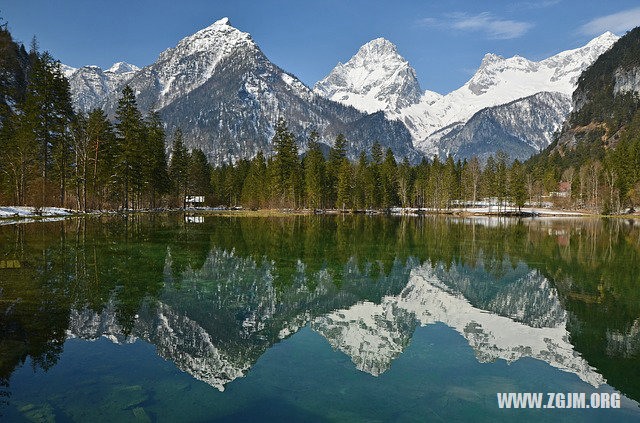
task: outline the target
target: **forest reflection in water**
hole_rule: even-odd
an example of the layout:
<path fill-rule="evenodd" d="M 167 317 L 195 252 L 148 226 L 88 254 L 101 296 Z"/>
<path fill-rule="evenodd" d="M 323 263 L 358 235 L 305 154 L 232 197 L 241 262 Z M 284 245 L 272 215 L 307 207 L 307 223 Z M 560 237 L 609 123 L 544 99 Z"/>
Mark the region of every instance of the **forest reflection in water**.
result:
<path fill-rule="evenodd" d="M 92 340 L 104 337 L 123 345 L 141 339 L 155 346 L 158 355 L 174 363 L 180 370 L 222 391 L 233 381 L 246 375 L 259 358 L 275 345 L 307 326 L 327 339 L 330 345 L 348 355 L 358 369 L 375 376 L 383 374 L 410 344 L 416 327 L 442 322 L 467 340 L 479 362 L 515 361 L 526 356 L 540 360 L 595 387 L 606 383 L 633 400 L 640 401 L 640 226 L 634 221 L 587 219 L 550 219 L 528 220 L 341 216 L 337 217 L 307 216 L 269 218 L 215 217 L 193 220 L 177 213 L 82 218 L 53 222 L 0 226 L 0 373 L 6 405 L 11 403 L 11 374 L 27 361 L 35 368 L 46 370 L 55 367 L 68 339 Z"/>

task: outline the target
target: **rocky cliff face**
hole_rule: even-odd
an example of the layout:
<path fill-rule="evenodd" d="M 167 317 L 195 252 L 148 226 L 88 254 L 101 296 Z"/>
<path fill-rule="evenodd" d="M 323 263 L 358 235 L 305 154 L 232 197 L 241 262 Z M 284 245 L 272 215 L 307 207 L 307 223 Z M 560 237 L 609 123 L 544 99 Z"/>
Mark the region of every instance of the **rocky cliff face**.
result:
<path fill-rule="evenodd" d="M 592 150 L 607 148 L 614 148 L 621 133 L 640 107 L 640 42 L 640 28 L 636 28 L 618 40 L 612 48 L 600 56 L 580 77 L 572 97 L 572 111 L 564 126 L 557 143 L 551 149 L 563 155 L 569 154 L 579 146 Z"/>
<path fill-rule="evenodd" d="M 445 128 L 429 137 L 429 142 L 436 146 L 442 158 L 449 154 L 460 159 L 470 158 L 477 155 L 482 161 L 500 151 L 507 153 L 511 159 L 525 160 L 545 148 L 552 142 L 554 133 L 559 132 L 565 119 L 569 114 L 571 106 L 571 97 L 561 93 L 543 92 L 502 105 L 484 109 L 476 113 L 465 123 Z"/>
<path fill-rule="evenodd" d="M 352 58 L 344 64 L 339 63 L 330 74 L 314 86 L 314 91 L 320 95 L 369 113 L 380 111 L 395 111 L 419 102 L 423 94 L 416 76 L 416 72 L 402 56 L 400 56 L 395 45 L 384 38 L 377 38 L 362 46 Z M 436 93 L 432 95 L 438 97 Z"/>

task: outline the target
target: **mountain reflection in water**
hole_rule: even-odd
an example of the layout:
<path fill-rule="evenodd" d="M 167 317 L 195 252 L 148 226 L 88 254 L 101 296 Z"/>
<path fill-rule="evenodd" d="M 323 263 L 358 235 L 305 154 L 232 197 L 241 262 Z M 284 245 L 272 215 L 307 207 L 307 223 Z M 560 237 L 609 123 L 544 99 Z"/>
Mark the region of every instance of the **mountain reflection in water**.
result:
<path fill-rule="evenodd" d="M 195 378 L 223 391 L 231 382 L 246 375 L 259 358 L 275 344 L 307 326 L 324 337 L 332 347 L 347 354 L 359 370 L 375 376 L 383 374 L 410 344 L 416 327 L 442 322 L 465 338 L 479 362 L 514 361 L 528 357 L 548 363 L 551 367 L 573 374 L 594 387 L 607 383 L 634 401 L 640 398 L 640 227 L 624 220 L 531 220 L 369 217 L 365 216 L 261 218 L 207 217 L 197 223 L 175 213 L 75 219 L 55 222 L 0 226 L 0 260 L 17 262 L 21 265 L 0 268 L 0 377 L 6 392 L 11 393 L 11 374 L 29 358 L 34 367 L 46 370 L 55 367 L 67 339 L 94 340 L 103 337 L 122 345 L 141 339 L 155 346 L 157 354 Z"/>

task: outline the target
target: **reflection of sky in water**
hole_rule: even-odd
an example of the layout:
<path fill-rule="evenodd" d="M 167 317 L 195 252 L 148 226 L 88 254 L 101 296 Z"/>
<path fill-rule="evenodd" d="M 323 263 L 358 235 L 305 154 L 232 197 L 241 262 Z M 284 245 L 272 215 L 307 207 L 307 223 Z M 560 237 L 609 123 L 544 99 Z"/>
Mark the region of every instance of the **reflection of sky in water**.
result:
<path fill-rule="evenodd" d="M 408 229 L 399 227 L 360 241 L 355 234 L 363 228 L 350 227 L 349 235 L 361 245 L 391 245 L 358 257 L 335 250 L 335 240 L 324 241 L 324 250 L 310 256 L 284 257 L 260 247 L 247 256 L 240 247 L 218 247 L 212 219 L 176 232 L 179 243 L 165 247 L 148 237 L 136 240 L 140 257 L 125 265 L 122 275 L 146 280 L 139 263 L 160 273 L 160 283 L 147 286 L 147 299 L 130 310 L 121 288 L 106 292 L 99 308 L 86 305 L 69 307 L 63 354 L 47 371 L 31 371 L 31 358 L 11 376 L 8 392 L 12 394 L 2 412 L 8 418 L 45 419 L 49 416 L 79 420 L 189 420 L 257 418 L 308 420 L 374 420 L 441 418 L 500 418 L 495 401 L 496 392 L 572 392 L 613 391 L 606 383 L 610 373 L 617 383 L 621 377 L 610 370 L 618 362 L 628 368 L 638 360 L 638 318 L 622 330 L 607 330 L 604 338 L 607 355 L 582 354 L 585 339 L 601 343 L 603 337 L 579 320 L 586 307 L 605 308 L 599 304 L 612 298 L 605 294 L 619 287 L 577 286 L 582 271 L 557 273 L 549 280 L 549 266 L 525 264 L 528 256 L 494 254 L 486 245 L 505 241 L 491 236 L 504 225 L 488 225 L 471 240 L 486 247 L 470 254 L 474 262 L 424 262 L 422 246 L 434 240 L 432 234 L 408 246 L 402 243 Z M 536 236 L 527 238 L 541 247 L 538 253 L 570 255 L 572 235 L 580 243 L 587 229 L 536 229 Z M 609 413 L 617 419 L 638 418 L 638 405 L 625 397 L 622 410 L 593 414 L 585 410 L 557 411 L 563 419 L 598 419 Z M 519 412 L 539 421 L 549 416 L 531 410 Z M 197 245 L 198 254 L 189 256 L 183 247 Z M 260 226 L 251 226 L 253 231 L 263 230 L 266 238 L 276 236 Z M 121 252 L 130 259 L 135 244 Z M 149 250 L 157 263 L 144 263 Z M 455 241 L 467 249 L 470 239 Z M 409 227 L 414 238 L 422 229 Z"/>

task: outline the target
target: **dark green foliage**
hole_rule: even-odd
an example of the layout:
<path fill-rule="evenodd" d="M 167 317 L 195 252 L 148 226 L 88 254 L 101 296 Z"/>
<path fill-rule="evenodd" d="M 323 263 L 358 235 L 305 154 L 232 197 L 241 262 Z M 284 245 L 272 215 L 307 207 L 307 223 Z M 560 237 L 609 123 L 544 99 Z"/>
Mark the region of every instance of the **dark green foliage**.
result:
<path fill-rule="evenodd" d="M 301 167 L 298 159 L 297 148 L 293 134 L 288 130 L 287 125 L 283 118 L 280 118 L 277 123 L 274 137 L 272 143 L 274 152 L 273 167 L 273 183 L 272 187 L 276 204 L 281 207 L 294 207 L 299 204 L 299 200 L 301 197 Z"/>
<path fill-rule="evenodd" d="M 567 204 L 586 208 L 607 214 L 620 212 L 630 208 L 636 208 L 640 203 L 640 162 L 637 157 L 640 146 L 640 98 L 637 93 L 616 89 L 616 81 L 629 77 L 640 68 L 640 28 L 635 28 L 615 43 L 611 49 L 604 53 L 580 76 L 574 96 L 575 110 L 570 116 L 562 132 L 549 147 L 525 163 L 527 177 L 533 179 L 537 188 L 529 191 L 546 192 L 556 192 L 560 184 L 571 186 L 571 194 Z"/>
<path fill-rule="evenodd" d="M 318 141 L 318 132 L 312 131 L 308 144 L 309 150 L 304 162 L 305 176 L 305 185 L 307 204 L 308 208 L 322 208 L 327 192 L 325 173 L 325 160 L 320 148 Z"/>
<path fill-rule="evenodd" d="M 174 190 L 177 196 L 177 204 L 184 208 L 188 189 L 189 165 L 190 157 L 184 145 L 182 137 L 182 132 L 180 129 L 176 129 L 173 138 L 169 171 Z"/>

